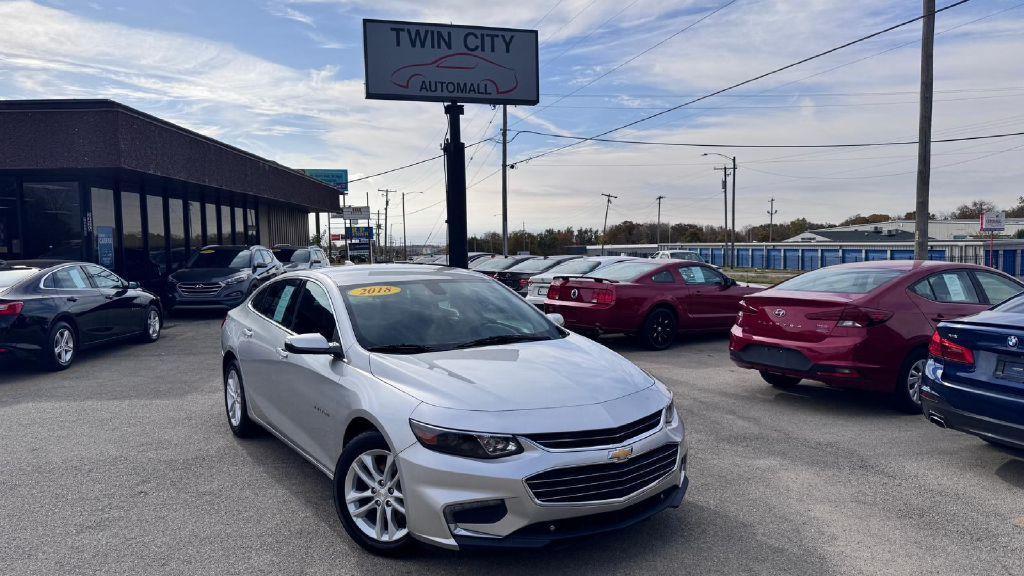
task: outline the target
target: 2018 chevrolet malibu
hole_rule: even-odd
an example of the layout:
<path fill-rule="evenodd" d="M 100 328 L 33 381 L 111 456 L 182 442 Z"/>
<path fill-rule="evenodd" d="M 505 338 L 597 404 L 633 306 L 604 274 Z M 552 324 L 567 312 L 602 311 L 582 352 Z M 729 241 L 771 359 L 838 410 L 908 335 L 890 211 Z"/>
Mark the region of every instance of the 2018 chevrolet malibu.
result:
<path fill-rule="evenodd" d="M 478 273 L 438 266 L 387 264 L 296 272 L 272 280 L 227 316 L 222 330 L 223 376 L 228 423 L 236 436 L 248 436 L 258 426 L 270 431 L 333 480 L 335 506 L 345 530 L 358 544 L 375 553 L 396 554 L 406 550 L 414 539 L 448 548 L 537 547 L 623 527 L 680 504 L 688 484 L 684 428 L 667 387 L 605 347 L 567 331 L 509 289 Z"/>

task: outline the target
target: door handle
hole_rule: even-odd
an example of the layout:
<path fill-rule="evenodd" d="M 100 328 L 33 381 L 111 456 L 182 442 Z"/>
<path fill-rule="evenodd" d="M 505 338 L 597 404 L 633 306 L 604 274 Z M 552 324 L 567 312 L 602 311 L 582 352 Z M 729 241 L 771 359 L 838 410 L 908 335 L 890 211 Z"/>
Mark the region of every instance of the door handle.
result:
<path fill-rule="evenodd" d="M 71 303 L 78 302 L 79 298 L 74 296 L 70 296 L 65 299 L 69 302 L 73 302 Z"/>
<path fill-rule="evenodd" d="M 112 300 L 116 297 L 113 295 L 106 295 L 104 296 L 106 300 Z"/>
<path fill-rule="evenodd" d="M 289 356 L 288 352 L 283 349 L 279 348 L 280 349 L 277 349 L 278 354 L 281 359 L 285 359 Z"/>
<path fill-rule="evenodd" d="M 242 331 L 244 337 L 248 338 L 252 337 L 254 333 L 252 329 L 246 328 Z"/>

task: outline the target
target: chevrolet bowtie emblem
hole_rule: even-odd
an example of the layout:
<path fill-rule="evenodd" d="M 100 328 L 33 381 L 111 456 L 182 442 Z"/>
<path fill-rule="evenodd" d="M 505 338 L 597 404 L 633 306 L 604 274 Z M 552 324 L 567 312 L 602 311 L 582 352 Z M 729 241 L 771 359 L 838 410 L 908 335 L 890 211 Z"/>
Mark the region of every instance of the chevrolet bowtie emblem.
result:
<path fill-rule="evenodd" d="M 632 457 L 633 451 L 632 446 L 628 446 L 609 452 L 608 457 L 609 460 L 619 462 L 627 460 Z"/>

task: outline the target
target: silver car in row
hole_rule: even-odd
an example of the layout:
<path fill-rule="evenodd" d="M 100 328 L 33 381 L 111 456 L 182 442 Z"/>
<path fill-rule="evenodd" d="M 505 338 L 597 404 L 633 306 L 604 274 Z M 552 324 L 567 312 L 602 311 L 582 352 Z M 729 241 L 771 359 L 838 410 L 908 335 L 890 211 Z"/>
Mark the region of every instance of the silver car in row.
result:
<path fill-rule="evenodd" d="M 567 261 L 556 266 L 543 273 L 532 276 L 529 280 L 527 287 L 526 300 L 539 308 L 543 308 L 544 303 L 547 298 L 548 289 L 556 276 L 579 276 L 594 272 L 612 264 L 628 260 L 635 260 L 639 258 L 627 256 L 590 256 Z"/>
<path fill-rule="evenodd" d="M 333 480 L 335 506 L 345 530 L 358 544 L 379 555 L 405 552 L 413 539 L 452 549 L 525 547 L 535 548 L 626 526 L 680 503 L 688 485 L 684 428 L 668 388 L 621 356 L 588 339 L 569 332 L 507 288 L 475 272 L 428 265 L 373 265 L 288 273 L 263 286 L 244 304 L 229 312 L 222 329 L 224 395 L 229 428 L 241 438 L 261 427 L 271 432 Z"/>

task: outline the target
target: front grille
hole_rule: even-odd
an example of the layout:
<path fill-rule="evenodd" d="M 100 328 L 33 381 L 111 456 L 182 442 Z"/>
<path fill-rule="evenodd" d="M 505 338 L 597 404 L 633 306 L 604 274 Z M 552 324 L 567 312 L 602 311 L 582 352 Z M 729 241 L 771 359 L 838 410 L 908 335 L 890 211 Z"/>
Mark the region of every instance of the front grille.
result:
<path fill-rule="evenodd" d="M 568 432 L 533 434 L 526 437 L 545 448 L 558 449 L 589 448 L 617 445 L 656 429 L 660 426 L 662 415 L 662 410 L 648 416 L 615 428 Z"/>
<path fill-rule="evenodd" d="M 638 492 L 662 479 L 674 470 L 679 448 L 678 444 L 668 444 L 622 462 L 613 462 L 555 469 L 526 478 L 527 487 L 538 501 L 544 503 L 581 503 L 620 499 Z"/>
<path fill-rule="evenodd" d="M 217 294 L 223 286 L 221 283 L 179 283 L 177 286 L 179 291 L 184 295 L 189 296 L 212 296 Z"/>

